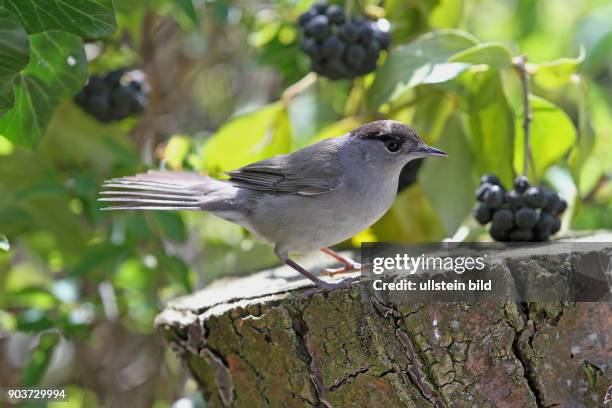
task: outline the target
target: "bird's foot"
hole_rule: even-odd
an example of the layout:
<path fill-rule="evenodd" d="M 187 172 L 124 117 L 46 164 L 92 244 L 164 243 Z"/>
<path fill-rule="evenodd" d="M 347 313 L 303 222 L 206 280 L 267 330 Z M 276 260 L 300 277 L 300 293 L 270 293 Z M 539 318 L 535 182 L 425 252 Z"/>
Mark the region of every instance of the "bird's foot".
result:
<path fill-rule="evenodd" d="M 322 272 L 321 270 L 321 275 L 333 277 L 333 276 L 337 275 L 361 270 L 361 264 L 358 263 L 353 261 L 352 263 L 348 264 L 345 265 L 339 268 L 325 268 Z"/>
<path fill-rule="evenodd" d="M 340 274 L 361 270 L 361 264 L 351 259 L 341 255 L 332 250 L 328 248 L 321 248 L 321 251 L 332 257 L 344 266 L 337 268 L 327 268 L 322 271 L 320 275 L 329 276 L 334 276 Z"/>

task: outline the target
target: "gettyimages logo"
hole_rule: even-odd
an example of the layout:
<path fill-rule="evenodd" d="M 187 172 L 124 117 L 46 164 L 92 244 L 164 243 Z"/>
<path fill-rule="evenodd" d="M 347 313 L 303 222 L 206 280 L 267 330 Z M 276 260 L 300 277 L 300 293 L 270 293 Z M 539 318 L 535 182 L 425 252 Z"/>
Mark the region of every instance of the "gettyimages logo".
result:
<path fill-rule="evenodd" d="M 583 243 L 551 242 L 540 244 L 461 243 L 417 244 L 366 243 L 362 245 L 362 276 L 372 291 L 381 292 L 399 302 L 458 301 L 490 300 L 495 301 L 609 301 L 611 297 L 612 267 L 612 243 Z"/>

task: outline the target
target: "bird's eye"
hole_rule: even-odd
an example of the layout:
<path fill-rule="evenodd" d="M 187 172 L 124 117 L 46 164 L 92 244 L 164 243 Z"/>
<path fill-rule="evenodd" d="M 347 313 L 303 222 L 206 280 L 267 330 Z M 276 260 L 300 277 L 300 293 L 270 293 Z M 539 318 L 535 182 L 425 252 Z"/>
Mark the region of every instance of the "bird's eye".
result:
<path fill-rule="evenodd" d="M 385 144 L 386 149 L 391 152 L 395 152 L 399 151 L 400 147 L 400 144 L 394 141 L 386 141 Z"/>

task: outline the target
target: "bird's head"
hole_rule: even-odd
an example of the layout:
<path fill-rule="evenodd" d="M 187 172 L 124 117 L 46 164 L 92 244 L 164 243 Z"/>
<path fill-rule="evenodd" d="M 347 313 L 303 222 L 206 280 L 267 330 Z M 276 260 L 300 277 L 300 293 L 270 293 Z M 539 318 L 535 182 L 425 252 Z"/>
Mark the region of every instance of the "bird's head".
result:
<path fill-rule="evenodd" d="M 390 120 L 380 120 L 366 124 L 355 129 L 349 133 L 349 138 L 354 147 L 358 150 L 362 160 L 366 160 L 370 163 L 384 165 L 382 164 L 402 166 L 414 159 L 430 156 L 440 156 L 444 157 L 448 156 L 446 152 L 426 145 L 414 130 L 398 121 Z"/>

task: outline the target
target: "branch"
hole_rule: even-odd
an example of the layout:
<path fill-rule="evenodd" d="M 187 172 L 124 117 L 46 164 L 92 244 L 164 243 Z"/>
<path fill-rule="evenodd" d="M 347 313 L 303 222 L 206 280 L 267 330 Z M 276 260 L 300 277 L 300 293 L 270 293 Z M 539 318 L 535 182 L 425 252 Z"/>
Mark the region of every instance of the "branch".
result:
<path fill-rule="evenodd" d="M 288 87 L 282 94 L 281 99 L 284 105 L 287 106 L 295 96 L 302 92 L 315 83 L 317 76 L 315 72 L 311 72 L 305 76 L 297 82 Z"/>
<path fill-rule="evenodd" d="M 528 169 L 530 163 L 535 175 L 535 165 L 531 156 L 530 135 L 530 127 L 533 117 L 530 100 L 529 74 L 526 67 L 527 57 L 523 55 L 513 59 L 513 64 L 519 75 L 521 86 L 524 110 L 523 124 L 524 138 L 524 153 L 523 174 L 528 177 Z"/>

